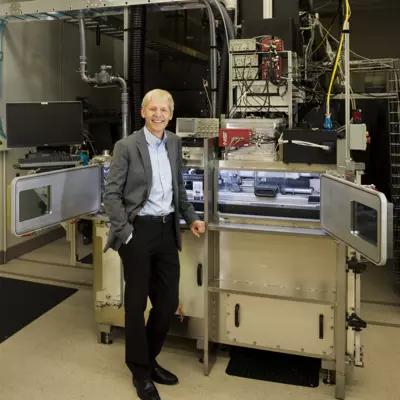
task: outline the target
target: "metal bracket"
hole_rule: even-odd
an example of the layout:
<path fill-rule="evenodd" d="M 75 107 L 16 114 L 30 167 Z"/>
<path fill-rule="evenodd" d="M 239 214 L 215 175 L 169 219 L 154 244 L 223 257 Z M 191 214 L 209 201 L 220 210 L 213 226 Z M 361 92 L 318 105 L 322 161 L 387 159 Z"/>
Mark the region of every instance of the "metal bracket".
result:
<path fill-rule="evenodd" d="M 347 260 L 347 265 L 349 270 L 351 270 L 356 274 L 360 274 L 366 271 L 367 265 L 365 262 L 361 262 L 354 256 L 352 256 L 352 258 Z"/>
<path fill-rule="evenodd" d="M 101 290 L 96 292 L 96 303 L 95 303 L 97 308 L 102 308 L 108 306 L 119 308 L 122 306 L 121 297 L 119 296 L 112 295 L 106 291 L 105 290 Z"/>
<path fill-rule="evenodd" d="M 367 322 L 361 319 L 356 313 L 353 313 L 347 316 L 347 326 L 352 328 L 354 331 L 359 332 L 360 332 L 367 327 Z"/>

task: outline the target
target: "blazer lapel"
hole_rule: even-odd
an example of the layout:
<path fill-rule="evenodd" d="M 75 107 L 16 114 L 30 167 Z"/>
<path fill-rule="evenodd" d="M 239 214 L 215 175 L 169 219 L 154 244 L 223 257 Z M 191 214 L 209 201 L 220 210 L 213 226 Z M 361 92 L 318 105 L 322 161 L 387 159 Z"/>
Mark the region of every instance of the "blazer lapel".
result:
<path fill-rule="evenodd" d="M 150 157 L 148 147 L 143 128 L 136 134 L 138 135 L 137 140 L 137 146 L 139 150 L 142 160 L 147 182 L 147 197 L 149 194 L 151 189 L 152 181 L 152 170 Z"/>
<path fill-rule="evenodd" d="M 177 147 L 173 144 L 175 144 L 172 137 L 171 138 L 172 133 L 168 132 L 167 135 L 166 147 L 168 156 L 170 162 L 172 177 L 173 187 L 177 187 L 177 175 L 178 177 L 177 168 Z"/>

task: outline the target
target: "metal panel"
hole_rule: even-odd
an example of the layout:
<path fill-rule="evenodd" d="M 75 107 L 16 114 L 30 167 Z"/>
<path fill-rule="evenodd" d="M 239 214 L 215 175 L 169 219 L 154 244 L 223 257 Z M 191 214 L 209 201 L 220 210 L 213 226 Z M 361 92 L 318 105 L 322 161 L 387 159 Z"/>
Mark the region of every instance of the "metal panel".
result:
<path fill-rule="evenodd" d="M 321 226 L 330 234 L 362 254 L 365 257 L 377 265 L 385 265 L 387 257 L 387 246 L 388 224 L 387 220 L 388 214 L 387 209 L 388 207 L 386 197 L 381 193 L 366 187 L 361 186 L 333 176 L 325 174 L 321 176 Z"/>
<path fill-rule="evenodd" d="M 56 2 L 53 0 L 33 0 L 35 1 L 18 2 L 14 1 L 3 4 L 0 7 L 0 16 L 18 15 L 22 15 L 40 13 L 47 13 L 77 10 L 82 10 L 96 8 L 120 7 L 147 4 L 176 3 L 183 3 L 186 1 L 180 0 L 59 0 Z"/>
<path fill-rule="evenodd" d="M 63 221 L 83 215 L 99 211 L 101 199 L 100 185 L 101 179 L 101 170 L 99 166 L 88 166 L 54 171 L 15 178 L 11 184 L 11 217 L 12 231 L 15 235 L 20 236 L 55 225 Z"/>
<path fill-rule="evenodd" d="M 332 354 L 334 345 L 334 332 L 332 328 L 334 321 L 334 315 L 331 305 L 307 304 L 299 302 L 270 299 L 262 299 L 249 296 L 229 294 L 226 300 L 226 332 L 229 339 L 238 343 L 262 346 L 301 353 L 316 354 L 323 356 Z"/>
<path fill-rule="evenodd" d="M 300 293 L 307 299 L 313 298 L 328 301 L 335 295 L 335 278 L 336 248 L 335 241 L 328 237 L 318 237 L 297 235 L 289 237 L 278 233 L 271 235 L 258 234 L 243 232 L 223 232 L 220 234 L 221 270 L 219 276 L 222 285 L 229 282 L 232 288 L 244 286 L 250 292 L 270 294 L 285 293 L 294 297 Z"/>
<path fill-rule="evenodd" d="M 93 238 L 100 239 L 99 245 L 95 246 L 95 251 L 98 253 L 95 257 L 95 277 L 96 281 L 95 300 L 96 307 L 112 306 L 117 307 L 121 307 L 123 303 L 124 284 L 120 258 L 117 252 L 111 249 L 104 253 L 103 249 L 106 242 L 109 230 L 109 225 L 98 223 L 94 225 L 95 230 Z"/>
<path fill-rule="evenodd" d="M 192 235 L 190 231 L 184 231 L 182 234 L 182 246 L 183 250 L 180 254 L 181 272 L 179 294 L 180 292 L 180 302 L 183 307 L 184 315 L 192 317 L 203 318 L 204 314 L 204 293 L 203 286 L 205 283 L 203 275 L 204 265 L 204 238 L 197 238 Z M 197 274 L 199 274 L 199 282 Z"/>

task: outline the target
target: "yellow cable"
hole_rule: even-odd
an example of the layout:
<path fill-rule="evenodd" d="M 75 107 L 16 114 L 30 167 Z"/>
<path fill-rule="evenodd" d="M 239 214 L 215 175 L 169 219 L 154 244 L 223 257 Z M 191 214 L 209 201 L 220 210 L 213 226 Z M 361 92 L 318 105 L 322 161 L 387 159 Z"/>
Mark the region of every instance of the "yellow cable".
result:
<path fill-rule="evenodd" d="M 330 114 L 330 104 L 333 85 L 335 80 L 338 67 L 341 57 L 344 42 L 345 34 L 343 31 L 340 38 L 339 47 L 337 51 L 335 62 L 331 77 L 327 96 L 326 107 L 326 114 Z M 349 21 L 351 15 L 351 11 L 350 7 L 349 0 L 346 0 L 346 5 L 345 20 L 343 26 L 343 30 L 345 30 L 346 26 Z"/>

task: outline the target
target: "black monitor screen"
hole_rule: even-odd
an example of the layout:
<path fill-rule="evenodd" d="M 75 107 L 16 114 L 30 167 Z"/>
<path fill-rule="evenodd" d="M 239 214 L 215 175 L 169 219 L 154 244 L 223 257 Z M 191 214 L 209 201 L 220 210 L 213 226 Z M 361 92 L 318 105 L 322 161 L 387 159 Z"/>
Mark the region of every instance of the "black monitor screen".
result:
<path fill-rule="evenodd" d="M 78 144 L 82 142 L 82 106 L 81 102 L 70 101 L 72 102 L 53 102 L 31 103 L 7 103 L 6 107 L 7 127 L 7 146 L 12 147 L 58 146 L 67 145 Z"/>

